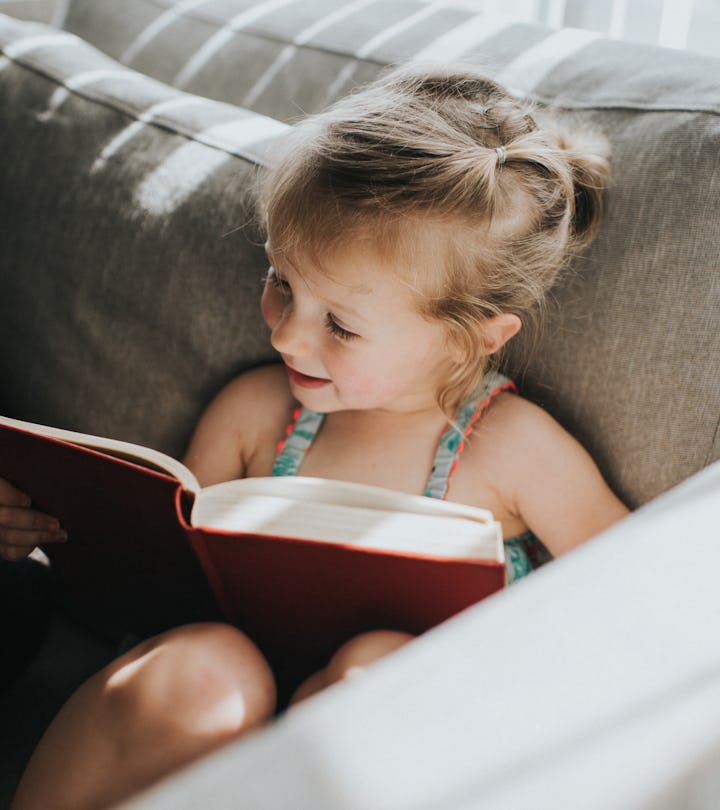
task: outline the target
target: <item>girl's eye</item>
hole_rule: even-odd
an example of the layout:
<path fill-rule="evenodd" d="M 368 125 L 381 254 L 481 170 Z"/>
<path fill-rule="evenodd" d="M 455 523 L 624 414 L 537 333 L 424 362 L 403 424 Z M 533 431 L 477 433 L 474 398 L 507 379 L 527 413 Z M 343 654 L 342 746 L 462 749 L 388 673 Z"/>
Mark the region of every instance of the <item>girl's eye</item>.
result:
<path fill-rule="evenodd" d="M 338 324 L 329 312 L 326 317 L 326 329 L 333 335 L 344 341 L 350 341 L 361 337 L 357 334 L 349 331 Z"/>
<path fill-rule="evenodd" d="M 284 279 L 278 276 L 275 270 L 271 267 L 266 275 L 265 282 L 271 285 L 282 293 L 286 295 L 291 293 L 291 289 L 289 283 Z"/>

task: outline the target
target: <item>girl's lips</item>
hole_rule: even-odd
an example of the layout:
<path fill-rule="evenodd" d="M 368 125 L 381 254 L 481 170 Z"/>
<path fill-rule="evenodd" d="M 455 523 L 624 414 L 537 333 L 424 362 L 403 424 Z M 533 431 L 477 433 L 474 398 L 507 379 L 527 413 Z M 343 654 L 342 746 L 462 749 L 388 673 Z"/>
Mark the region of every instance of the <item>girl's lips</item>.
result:
<path fill-rule="evenodd" d="M 327 379 L 310 376 L 302 373 L 286 365 L 287 372 L 291 381 L 304 388 L 319 388 L 330 384 L 331 380 Z"/>

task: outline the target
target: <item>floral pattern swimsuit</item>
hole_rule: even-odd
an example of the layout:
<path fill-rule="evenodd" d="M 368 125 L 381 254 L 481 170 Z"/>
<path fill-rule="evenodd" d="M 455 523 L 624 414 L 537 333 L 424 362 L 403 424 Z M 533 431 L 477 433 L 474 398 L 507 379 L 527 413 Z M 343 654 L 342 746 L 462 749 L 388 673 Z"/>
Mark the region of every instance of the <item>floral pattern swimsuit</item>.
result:
<path fill-rule="evenodd" d="M 459 457 L 475 424 L 486 411 L 496 396 L 503 391 L 517 392 L 515 384 L 499 373 L 493 372 L 486 375 L 481 391 L 473 395 L 459 408 L 456 417 L 456 425 L 450 425 L 441 437 L 424 495 L 429 497 L 442 499 L 446 498 L 452 476 L 459 465 Z M 273 476 L 297 475 L 305 454 L 314 440 L 326 415 L 299 406 L 294 413 L 293 421 L 287 428 L 287 436 L 278 444 L 278 452 L 272 471 Z M 551 559 L 551 554 L 530 531 L 504 541 L 508 584 L 518 580 Z"/>

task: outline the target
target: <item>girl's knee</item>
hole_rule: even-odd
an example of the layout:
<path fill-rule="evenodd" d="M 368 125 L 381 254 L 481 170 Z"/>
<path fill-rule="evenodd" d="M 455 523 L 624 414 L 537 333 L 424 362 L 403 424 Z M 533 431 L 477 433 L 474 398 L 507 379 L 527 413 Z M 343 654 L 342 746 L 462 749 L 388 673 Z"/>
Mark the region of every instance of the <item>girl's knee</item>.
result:
<path fill-rule="evenodd" d="M 130 728 L 141 728 L 163 734 L 180 732 L 212 737 L 230 737 L 258 725 L 272 716 L 275 706 L 275 686 L 271 671 L 260 652 L 246 636 L 231 626 L 217 623 L 191 625 L 175 629 L 142 643 L 112 664 L 103 672 L 102 687 L 105 706 Z"/>
<path fill-rule="evenodd" d="M 338 649 L 329 663 L 327 670 L 327 682 L 331 683 L 341 680 L 363 670 L 368 665 L 402 646 L 414 638 L 411 634 L 398 631 L 380 630 L 363 633 L 351 639 Z"/>

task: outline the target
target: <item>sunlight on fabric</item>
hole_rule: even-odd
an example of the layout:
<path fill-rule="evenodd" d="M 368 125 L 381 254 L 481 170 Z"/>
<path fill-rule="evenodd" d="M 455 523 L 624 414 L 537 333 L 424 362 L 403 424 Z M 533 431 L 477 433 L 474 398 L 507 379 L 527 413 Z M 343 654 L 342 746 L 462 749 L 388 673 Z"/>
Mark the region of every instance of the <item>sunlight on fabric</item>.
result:
<path fill-rule="evenodd" d="M 51 22 L 50 23 L 53 27 L 62 28 L 71 4 L 71 0 L 59 0 L 56 4 Z"/>
<path fill-rule="evenodd" d="M 658 43 L 663 46 L 677 48 L 682 48 L 686 47 L 694 10 L 694 0 L 664 0 L 663 4 Z"/>
<path fill-rule="evenodd" d="M 285 65 L 289 63 L 297 52 L 298 48 L 306 43 L 319 33 L 339 21 L 376 2 L 376 0 L 356 0 L 326 16 L 309 26 L 294 37 L 292 44 L 286 46 L 248 92 L 242 102 L 242 106 L 249 107 L 253 105 Z"/>
<path fill-rule="evenodd" d="M 114 137 L 103 149 L 91 168 L 91 173 L 97 172 L 104 167 L 107 161 L 157 117 L 165 112 L 181 107 L 196 104 L 207 104 L 205 99 L 188 95 L 182 95 L 151 106 L 145 111 L 131 124 Z"/>
<path fill-rule="evenodd" d="M 194 191 L 230 157 L 225 151 L 208 149 L 204 144 L 192 141 L 178 149 L 142 181 L 134 195 L 135 202 L 146 212 L 155 216 L 168 215 L 193 194 Z"/>
<path fill-rule="evenodd" d="M 445 63 L 462 58 L 470 49 L 491 37 L 511 23 L 511 18 L 491 16 L 481 13 L 467 20 L 442 35 L 417 52 L 411 60 L 419 64 L 428 63 Z"/>
<path fill-rule="evenodd" d="M 523 95 L 534 88 L 559 64 L 603 36 L 598 32 L 581 29 L 566 28 L 552 34 L 536 45 L 524 52 L 498 73 L 497 80 L 516 95 Z"/>
<path fill-rule="evenodd" d="M 126 79 L 131 81 L 138 80 L 146 81 L 146 77 L 127 69 L 101 69 L 83 72 L 72 77 L 54 91 L 49 101 L 47 110 L 40 115 L 41 120 L 48 120 L 74 91 L 101 80 L 117 78 Z"/>
<path fill-rule="evenodd" d="M 134 195 L 136 203 L 151 215 L 158 216 L 167 215 L 188 199 L 225 161 L 235 156 L 235 151 L 286 132 L 287 126 L 270 118 L 253 115 L 214 126 L 196 135 L 195 139 L 177 149 L 140 183 Z"/>
<path fill-rule="evenodd" d="M 545 19 L 544 23 L 550 27 L 557 28 L 563 27 L 565 23 L 565 19 L 567 0 L 549 0 Z"/>
<path fill-rule="evenodd" d="M 121 54 L 118 59 L 121 63 L 128 64 L 164 30 L 170 26 L 179 16 L 200 6 L 207 4 L 210 0 L 183 0 L 161 14 L 147 27 L 139 35 Z"/>
<path fill-rule="evenodd" d="M 613 0 L 609 25 L 608 30 L 608 34 L 612 37 L 621 38 L 624 32 L 629 0 Z"/>
<path fill-rule="evenodd" d="M 185 87 L 201 69 L 233 38 L 234 34 L 261 17 L 282 7 L 300 2 L 300 0 L 267 0 L 234 17 L 201 47 L 174 78 L 172 84 L 178 87 Z"/>
<path fill-rule="evenodd" d="M 439 9 L 447 8 L 448 2 L 431 2 L 424 8 L 388 27 L 371 38 L 353 54 L 356 59 L 361 60 L 366 58 L 381 46 L 409 29 L 423 20 L 434 15 Z M 340 72 L 337 77 L 330 85 L 325 97 L 328 102 L 334 100 L 353 76 L 357 68 L 357 63 L 353 61 L 348 63 Z"/>
<path fill-rule="evenodd" d="M 54 46 L 60 44 L 72 44 L 76 46 L 80 45 L 80 41 L 75 35 L 65 32 L 57 32 L 59 33 L 46 34 L 28 37 L 22 39 L 18 41 L 8 44 L 5 48 L 6 55 L 12 59 L 38 48 L 48 46 Z"/>

